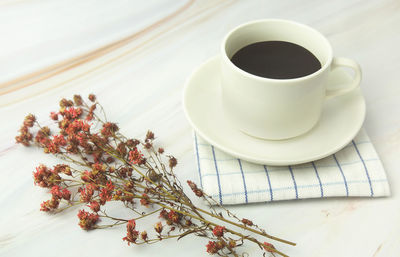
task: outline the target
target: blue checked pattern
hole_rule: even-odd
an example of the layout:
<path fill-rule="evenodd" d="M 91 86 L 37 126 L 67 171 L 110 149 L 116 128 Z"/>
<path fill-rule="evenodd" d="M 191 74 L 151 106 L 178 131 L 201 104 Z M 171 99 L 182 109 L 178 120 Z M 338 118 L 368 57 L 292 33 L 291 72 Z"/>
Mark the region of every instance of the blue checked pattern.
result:
<path fill-rule="evenodd" d="M 221 204 L 243 204 L 257 202 L 264 202 L 295 199 L 336 197 L 381 197 L 391 195 L 386 175 L 380 160 L 373 146 L 364 130 L 361 130 L 352 142 L 340 151 L 330 156 L 320 160 L 304 164 L 281 167 L 255 164 L 235 158 L 217 149 L 195 133 L 194 141 L 200 184 L 204 191 L 215 199 Z"/>

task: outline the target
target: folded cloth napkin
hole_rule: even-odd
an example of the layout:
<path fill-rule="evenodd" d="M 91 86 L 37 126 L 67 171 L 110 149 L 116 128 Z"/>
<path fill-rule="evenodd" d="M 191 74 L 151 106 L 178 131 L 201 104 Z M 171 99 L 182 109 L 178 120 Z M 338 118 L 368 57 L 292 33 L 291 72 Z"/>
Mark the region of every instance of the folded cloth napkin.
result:
<path fill-rule="evenodd" d="M 380 160 L 373 146 L 364 130 L 361 130 L 351 143 L 335 154 L 320 160 L 299 165 L 285 166 L 281 167 L 255 164 L 235 158 L 219 150 L 208 143 L 198 135 L 194 134 L 196 156 L 201 185 L 205 193 L 211 196 L 221 204 L 237 204 L 296 199 L 338 197 L 375 197 L 390 196 L 389 186 L 385 172 Z"/>

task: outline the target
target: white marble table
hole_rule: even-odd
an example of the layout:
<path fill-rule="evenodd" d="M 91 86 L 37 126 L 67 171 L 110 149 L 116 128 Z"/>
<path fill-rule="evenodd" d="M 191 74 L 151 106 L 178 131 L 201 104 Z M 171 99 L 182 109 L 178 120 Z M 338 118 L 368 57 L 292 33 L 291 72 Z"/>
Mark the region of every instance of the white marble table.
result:
<path fill-rule="evenodd" d="M 250 217 L 274 234 L 296 242 L 296 247 L 282 246 L 282 250 L 292 256 L 400 256 L 400 199 L 397 189 L 400 185 L 400 88 L 399 84 L 400 56 L 400 4 L 399 0 L 369 1 L 185 1 L 162 0 L 140 1 L 117 0 L 113 1 L 43 0 L 2 0 L 0 6 L 0 256 L 160 256 L 161 246 L 163 256 L 206 256 L 204 242 L 187 238 L 177 243 L 166 241 L 155 247 L 128 247 L 121 239 L 125 231 L 124 227 L 85 233 L 77 226 L 76 209 L 52 216 L 39 212 L 39 205 L 46 197 L 45 191 L 33 186 L 32 171 L 38 162 L 50 164 L 55 160 L 34 150 L 14 145 L 14 137 L 25 114 L 30 111 L 45 119 L 49 110 L 56 108 L 58 99 L 63 96 L 71 96 L 75 93 L 86 95 L 91 92 L 96 93 L 108 112 L 108 116 L 119 123 L 124 133 L 135 136 L 152 127 L 162 144 L 179 159 L 178 177 L 198 181 L 192 147 L 192 131 L 184 116 L 181 105 L 181 94 L 184 81 L 194 68 L 217 53 L 221 39 L 228 30 L 245 21 L 262 18 L 286 18 L 309 24 L 324 33 L 332 43 L 336 55 L 354 58 L 361 64 L 364 74 L 362 87 L 367 103 L 367 115 L 365 126 L 386 168 L 392 191 L 392 197 L 377 199 L 336 199 L 291 201 L 228 207 L 242 216 Z"/>

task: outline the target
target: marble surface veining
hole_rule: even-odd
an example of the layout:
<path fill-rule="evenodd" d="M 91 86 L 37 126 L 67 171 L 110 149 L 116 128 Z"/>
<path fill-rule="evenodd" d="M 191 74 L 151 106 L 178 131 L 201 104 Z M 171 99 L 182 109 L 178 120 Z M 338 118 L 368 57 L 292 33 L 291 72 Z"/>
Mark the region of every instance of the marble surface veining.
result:
<path fill-rule="evenodd" d="M 149 247 L 129 247 L 121 240 L 125 232 L 124 228 L 84 232 L 77 226 L 76 209 L 57 215 L 49 215 L 39 212 L 39 204 L 48 197 L 44 190 L 33 186 L 32 171 L 38 162 L 53 164 L 55 160 L 39 151 L 15 146 L 14 137 L 26 112 L 36 113 L 43 121 L 49 111 L 56 108 L 59 97 L 95 93 L 103 104 L 110 119 L 118 122 L 124 133 L 132 136 L 141 135 L 150 127 L 158 137 L 158 142 L 177 157 L 180 164 L 176 174 L 182 179 L 198 180 L 192 146 L 192 131 L 184 116 L 181 104 L 182 86 L 192 70 L 207 59 L 217 54 L 220 42 L 227 31 L 246 21 L 263 18 L 285 18 L 308 24 L 324 33 L 332 44 L 336 56 L 344 56 L 357 60 L 363 68 L 362 88 L 367 104 L 365 127 L 379 154 L 386 169 L 392 191 L 391 198 L 369 199 L 343 199 L 289 201 L 228 207 L 240 215 L 252 219 L 273 234 L 297 242 L 297 247 L 276 244 L 283 251 L 291 256 L 356 256 L 400 256 L 400 201 L 398 191 L 400 184 L 400 88 L 399 84 L 400 4 L 399 0 L 365 1 L 298 1 L 230 1 L 194 0 L 184 1 L 162 0 L 139 1 L 119 0 L 112 1 L 44 0 L 2 0 L 0 4 L 0 250 L 0 256 L 160 256 L 160 248 L 164 256 L 206 256 L 205 241 L 185 238 L 177 243 L 168 241 Z M 248 252 L 253 253 L 256 249 L 248 248 Z"/>

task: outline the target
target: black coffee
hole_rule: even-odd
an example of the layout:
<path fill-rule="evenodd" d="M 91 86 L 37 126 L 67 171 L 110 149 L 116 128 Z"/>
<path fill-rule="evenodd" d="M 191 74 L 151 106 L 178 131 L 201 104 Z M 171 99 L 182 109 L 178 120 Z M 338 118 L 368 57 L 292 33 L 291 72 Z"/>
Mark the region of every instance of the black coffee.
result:
<path fill-rule="evenodd" d="M 247 45 L 236 52 L 231 59 L 234 64 L 241 69 L 255 75 L 267 78 L 278 79 L 289 79 L 302 77 L 313 73 L 321 68 L 321 64 L 317 58 L 308 50 L 301 46 L 293 43 L 282 41 L 263 41 Z"/>

